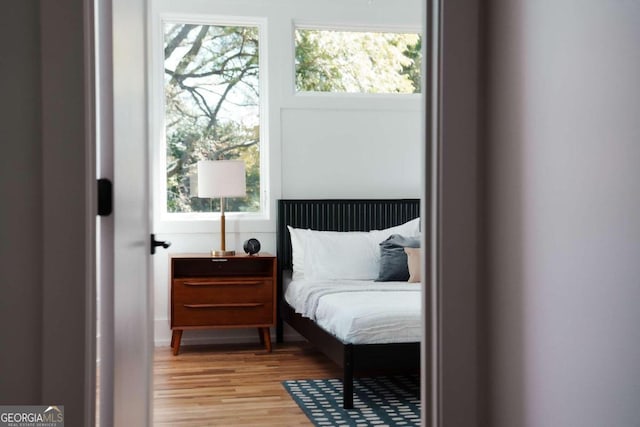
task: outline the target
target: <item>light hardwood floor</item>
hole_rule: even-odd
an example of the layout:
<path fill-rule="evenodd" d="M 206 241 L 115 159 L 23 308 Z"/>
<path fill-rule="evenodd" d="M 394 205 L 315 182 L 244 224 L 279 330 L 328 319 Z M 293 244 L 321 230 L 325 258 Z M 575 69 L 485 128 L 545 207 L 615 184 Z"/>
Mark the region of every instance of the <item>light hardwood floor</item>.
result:
<path fill-rule="evenodd" d="M 231 346 L 182 346 L 179 356 L 173 356 L 170 347 L 156 348 L 154 368 L 154 426 L 308 426 L 312 425 L 280 383 L 287 379 L 340 377 L 341 371 L 324 356 L 305 343 L 275 344 L 272 353 L 267 353 L 257 345 Z"/>

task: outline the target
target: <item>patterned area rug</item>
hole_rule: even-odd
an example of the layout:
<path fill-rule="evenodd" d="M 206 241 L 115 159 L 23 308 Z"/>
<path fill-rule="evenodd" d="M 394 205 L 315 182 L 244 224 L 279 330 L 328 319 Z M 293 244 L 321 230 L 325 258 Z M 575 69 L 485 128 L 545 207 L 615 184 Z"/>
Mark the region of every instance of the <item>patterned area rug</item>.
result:
<path fill-rule="evenodd" d="M 338 379 L 310 380 L 290 380 L 282 382 L 285 388 L 313 423 L 317 426 L 420 426 L 420 394 L 419 380 L 417 376 L 398 376 L 393 377 L 358 378 L 354 382 L 354 409 L 346 410 L 342 408 L 342 381 Z"/>

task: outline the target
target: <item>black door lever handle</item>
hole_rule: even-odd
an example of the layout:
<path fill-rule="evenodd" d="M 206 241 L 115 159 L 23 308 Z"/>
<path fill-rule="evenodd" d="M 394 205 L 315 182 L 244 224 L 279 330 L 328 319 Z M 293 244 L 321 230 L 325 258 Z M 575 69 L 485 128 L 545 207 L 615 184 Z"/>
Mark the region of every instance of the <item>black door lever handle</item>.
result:
<path fill-rule="evenodd" d="M 171 242 L 167 241 L 159 241 L 155 239 L 155 234 L 151 234 L 150 245 L 150 252 L 152 255 L 156 253 L 156 247 L 160 246 L 166 249 L 167 248 L 171 246 Z"/>

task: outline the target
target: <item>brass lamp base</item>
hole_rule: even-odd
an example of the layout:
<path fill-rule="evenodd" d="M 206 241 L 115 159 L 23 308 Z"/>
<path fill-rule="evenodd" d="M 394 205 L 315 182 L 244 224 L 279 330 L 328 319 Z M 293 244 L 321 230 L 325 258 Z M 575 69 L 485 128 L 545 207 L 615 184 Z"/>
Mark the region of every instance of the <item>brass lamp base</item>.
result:
<path fill-rule="evenodd" d="M 235 255 L 235 251 L 217 250 L 212 250 L 211 253 L 212 256 L 217 257 L 233 256 Z"/>
<path fill-rule="evenodd" d="M 235 250 L 226 251 L 226 241 L 225 236 L 226 238 L 225 223 L 224 204 L 225 202 L 224 197 L 221 197 L 220 201 L 221 209 L 220 225 L 221 225 L 220 233 L 221 237 L 221 241 L 220 250 L 211 250 L 211 255 L 214 257 L 220 257 L 235 256 Z"/>

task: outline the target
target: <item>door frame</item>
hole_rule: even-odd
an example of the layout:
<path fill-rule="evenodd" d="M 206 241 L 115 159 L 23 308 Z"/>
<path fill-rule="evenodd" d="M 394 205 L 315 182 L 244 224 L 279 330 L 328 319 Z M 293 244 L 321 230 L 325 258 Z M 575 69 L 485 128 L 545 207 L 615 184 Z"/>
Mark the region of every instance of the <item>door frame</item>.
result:
<path fill-rule="evenodd" d="M 479 0 L 462 0 L 455 3 L 438 0 L 428 0 L 423 13 L 426 31 L 432 36 L 427 58 L 435 72 L 427 75 L 430 90 L 424 104 L 430 108 L 430 115 L 425 114 L 425 137 L 431 137 L 431 143 L 425 143 L 424 164 L 433 166 L 424 176 L 423 204 L 430 203 L 429 234 L 431 253 L 424 263 L 429 272 L 428 292 L 424 292 L 425 306 L 430 308 L 430 315 L 425 317 L 425 331 L 431 331 L 430 340 L 422 340 L 426 345 L 423 360 L 423 376 L 432 387 L 423 389 L 423 424 L 434 426 L 477 426 L 480 413 L 478 404 L 479 366 L 478 336 L 482 332 L 478 325 L 477 289 L 481 283 L 479 264 L 481 171 L 479 165 L 478 145 L 481 140 L 479 105 L 481 101 L 478 79 L 480 43 L 480 21 Z M 116 298 L 114 415 L 115 424 L 150 425 L 152 414 L 150 399 L 152 388 L 153 326 L 150 306 L 152 290 L 149 284 L 149 257 L 146 253 L 149 226 L 147 194 L 143 198 L 145 205 L 142 215 L 133 219 L 145 225 L 133 234 L 144 239 L 127 237 L 122 234 L 131 228 L 125 215 L 140 211 L 140 200 L 134 201 L 126 180 L 133 179 L 145 186 L 148 178 L 146 167 L 134 173 L 118 163 L 118 141 L 139 141 L 136 156 L 147 150 L 146 138 L 148 129 L 145 120 L 136 122 L 126 112 L 143 110 L 142 117 L 147 117 L 146 50 L 147 4 L 145 0 L 109 0 L 113 6 L 114 46 L 114 135 L 116 155 L 114 166 L 116 255 L 115 260 Z M 120 244 L 124 249 L 133 245 L 146 256 L 135 268 L 117 252 Z M 118 186 L 120 178 L 126 182 Z"/>
<path fill-rule="evenodd" d="M 480 149 L 483 137 L 481 105 L 484 101 L 480 84 L 483 76 L 482 19 L 480 0 L 427 0 L 424 16 L 428 42 L 424 61 L 429 68 L 426 72 L 425 123 L 425 161 L 424 192 L 423 203 L 431 202 L 424 212 L 429 212 L 429 230 L 424 247 L 431 249 L 424 262 L 429 274 L 423 305 L 430 308 L 430 316 L 425 316 L 425 330 L 431 333 L 423 342 L 423 370 L 423 384 L 431 385 L 422 389 L 423 410 L 422 421 L 424 426 L 451 427 L 477 426 L 486 421 L 485 402 L 480 400 L 480 390 L 485 387 L 485 379 L 482 375 L 486 352 L 486 312 L 482 291 L 484 277 L 482 268 L 483 216 L 483 160 Z"/>

